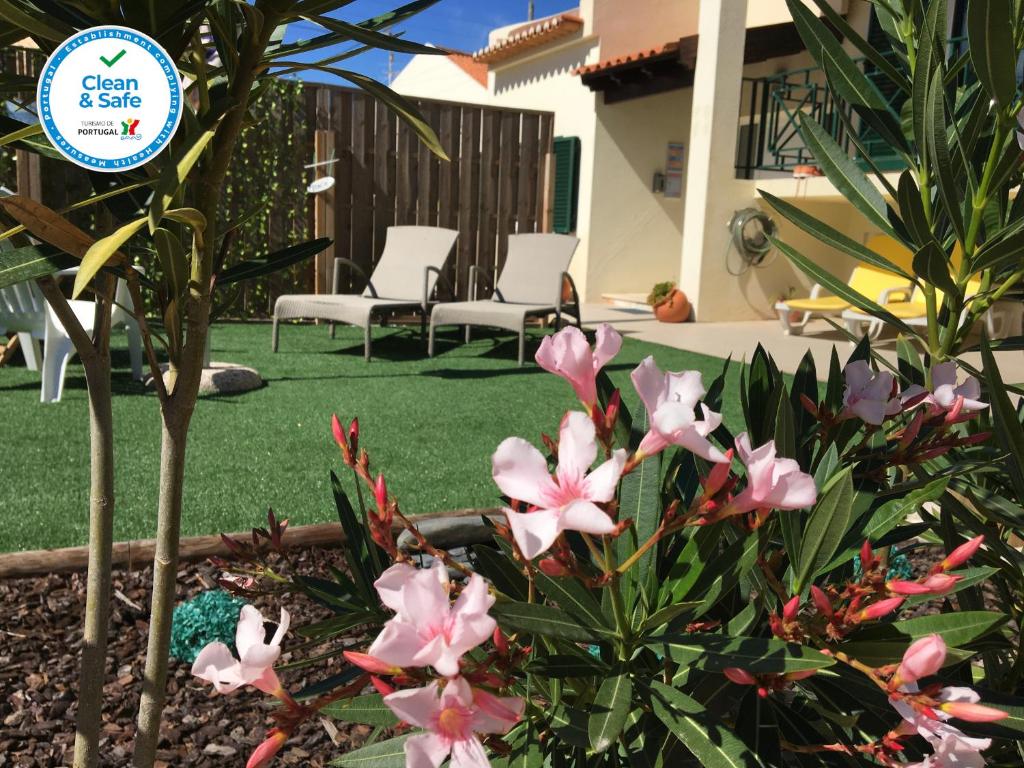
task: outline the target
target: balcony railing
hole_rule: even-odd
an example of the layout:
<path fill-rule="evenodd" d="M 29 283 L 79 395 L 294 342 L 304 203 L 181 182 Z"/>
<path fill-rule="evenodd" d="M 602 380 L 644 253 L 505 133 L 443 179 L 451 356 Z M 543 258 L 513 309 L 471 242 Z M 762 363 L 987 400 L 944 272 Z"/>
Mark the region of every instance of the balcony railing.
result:
<path fill-rule="evenodd" d="M 903 167 L 902 161 L 885 141 L 867 126 L 859 126 L 855 114 L 850 122 L 858 133 L 852 136 L 839 110 L 851 115 L 849 104 L 837 98 L 825 83 L 824 73 L 818 66 L 791 70 L 760 78 L 743 78 L 743 97 L 747 111 L 741 118 L 736 160 L 737 178 L 753 178 L 757 172 L 791 172 L 798 166 L 815 164 L 814 157 L 801 138 L 797 121 L 800 113 L 817 121 L 852 158 L 862 159 L 865 154 L 882 170 L 894 170 Z M 876 69 L 862 57 L 854 60 L 862 65 L 868 79 L 875 84 L 895 114 L 899 115 L 907 95 L 892 84 L 884 73 Z M 964 38 L 952 38 L 948 42 L 949 56 L 954 58 L 962 53 Z M 961 82 L 972 80 L 974 75 L 965 66 L 958 75 Z"/>

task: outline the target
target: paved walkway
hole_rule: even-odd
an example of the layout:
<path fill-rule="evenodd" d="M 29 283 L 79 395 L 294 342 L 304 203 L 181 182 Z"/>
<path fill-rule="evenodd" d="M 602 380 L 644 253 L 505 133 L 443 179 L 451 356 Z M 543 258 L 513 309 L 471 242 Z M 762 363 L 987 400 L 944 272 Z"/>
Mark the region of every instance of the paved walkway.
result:
<path fill-rule="evenodd" d="M 734 360 L 749 359 L 757 343 L 763 344 L 783 371 L 793 373 L 808 348 L 812 351 L 819 377 L 826 377 L 832 348 L 837 345 L 841 361 L 845 360 L 852 348 L 845 336 L 822 319 L 810 322 L 801 336 L 786 336 L 777 321 L 743 321 L 724 323 L 699 323 L 665 324 L 658 322 L 650 312 L 640 309 L 616 307 L 609 304 L 585 304 L 582 312 L 584 323 L 589 326 L 608 321 L 623 335 L 676 348 L 724 358 L 731 354 Z M 996 352 L 1003 379 L 1009 383 L 1024 383 L 1024 351 Z M 874 346 L 888 359 L 896 361 L 895 343 L 892 337 L 883 337 Z M 967 352 L 962 358 L 970 365 L 980 367 L 980 354 Z"/>

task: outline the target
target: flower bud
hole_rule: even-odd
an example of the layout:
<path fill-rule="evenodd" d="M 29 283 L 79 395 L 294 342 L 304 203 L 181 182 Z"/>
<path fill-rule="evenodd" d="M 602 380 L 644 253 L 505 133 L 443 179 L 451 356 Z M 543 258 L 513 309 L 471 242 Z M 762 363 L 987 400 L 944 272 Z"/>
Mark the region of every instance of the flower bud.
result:
<path fill-rule="evenodd" d="M 943 573 L 935 573 L 918 582 L 912 582 L 900 580 L 893 580 L 885 584 L 890 592 L 901 595 L 943 595 L 952 590 L 961 577 Z"/>
<path fill-rule="evenodd" d="M 860 553 L 860 557 L 861 569 L 863 573 L 866 573 L 873 569 L 876 562 L 873 553 L 870 541 L 866 539 L 862 546 Z"/>
<path fill-rule="evenodd" d="M 332 414 L 331 421 L 331 425 L 333 436 L 337 444 L 344 450 L 347 448 L 347 443 L 344 430 L 340 421 L 336 414 Z"/>
<path fill-rule="evenodd" d="M 964 701 L 951 701 L 942 703 L 939 708 L 943 712 L 959 719 L 971 722 L 994 722 L 1008 717 L 1009 713 L 1004 711 L 978 704 Z"/>
<path fill-rule="evenodd" d="M 264 768 L 270 764 L 283 746 L 288 737 L 287 732 L 277 728 L 272 728 L 268 733 L 268 737 L 254 750 L 246 764 L 246 768 Z"/>
<path fill-rule="evenodd" d="M 607 407 L 604 416 L 604 420 L 606 429 L 611 430 L 616 423 L 621 406 L 621 398 L 619 389 L 615 389 L 609 399 Z"/>
<path fill-rule="evenodd" d="M 507 656 L 509 652 L 509 647 L 507 639 L 505 635 L 500 628 L 496 626 L 492 636 L 492 641 L 497 651 L 503 656 Z"/>
<path fill-rule="evenodd" d="M 862 610 L 858 615 L 860 620 L 878 619 L 883 617 L 895 610 L 904 602 L 904 597 L 898 597 L 884 599 L 874 603 Z"/>
<path fill-rule="evenodd" d="M 344 651 L 343 656 L 352 664 L 368 672 L 378 675 L 395 675 L 402 671 L 400 668 L 388 664 L 370 655 L 364 653 L 352 651 Z"/>
<path fill-rule="evenodd" d="M 937 634 L 932 634 L 919 639 L 910 645 L 905 652 L 893 680 L 894 685 L 916 682 L 918 679 L 936 674 L 943 665 L 945 661 L 947 651 L 945 643 L 941 636 Z"/>
<path fill-rule="evenodd" d="M 385 479 L 382 473 L 377 476 L 374 487 L 375 500 L 380 512 L 383 513 L 387 506 L 387 500 L 388 494 Z"/>
<path fill-rule="evenodd" d="M 348 442 L 352 453 L 355 454 L 358 452 L 359 428 L 359 423 L 358 418 L 353 418 L 353 419 L 349 426 L 348 433 Z"/>
<path fill-rule="evenodd" d="M 714 497 L 723 487 L 729 478 L 731 471 L 731 462 L 734 450 L 733 448 L 729 448 L 725 453 L 727 461 L 714 463 L 707 477 L 702 484 L 704 497 L 709 498 Z"/>
<path fill-rule="evenodd" d="M 938 569 L 946 571 L 954 569 L 964 564 L 977 552 L 984 540 L 984 535 L 979 535 L 962 544 L 956 548 L 940 563 Z"/>
<path fill-rule="evenodd" d="M 797 617 L 799 609 L 800 601 L 799 595 L 795 595 L 784 605 L 782 615 L 784 620 L 788 621 L 792 621 Z"/>
<path fill-rule="evenodd" d="M 373 686 L 377 692 L 384 696 L 388 695 L 396 690 L 394 686 L 391 685 L 379 677 L 371 675 L 370 679 Z"/>
<path fill-rule="evenodd" d="M 830 620 L 834 617 L 832 605 L 830 600 L 823 590 L 815 585 L 811 585 L 810 590 L 813 602 L 820 613 Z"/>
<path fill-rule="evenodd" d="M 754 685 L 758 682 L 754 676 L 745 670 L 738 668 L 725 668 L 722 673 L 731 681 L 740 685 Z"/>

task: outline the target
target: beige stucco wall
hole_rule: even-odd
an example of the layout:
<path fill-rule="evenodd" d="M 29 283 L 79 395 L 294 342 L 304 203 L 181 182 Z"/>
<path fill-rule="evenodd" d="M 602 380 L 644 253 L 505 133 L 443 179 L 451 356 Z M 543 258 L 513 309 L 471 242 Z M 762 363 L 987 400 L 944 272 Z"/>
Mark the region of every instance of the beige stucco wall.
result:
<path fill-rule="evenodd" d="M 677 279 L 684 206 L 683 197 L 672 198 L 651 190 L 654 174 L 665 170 L 668 141 L 687 143 L 692 90 L 684 89 L 608 105 L 599 100 L 596 106 L 595 165 L 589 227 L 590 242 L 587 283 L 587 299 L 596 302 L 604 293 L 647 293 L 655 282 Z M 684 173 L 688 155 L 684 148 Z"/>
<path fill-rule="evenodd" d="M 412 58 L 393 80 L 392 88 L 400 94 L 423 98 L 430 98 L 481 104 L 489 102 L 489 94 L 487 88 L 472 77 L 446 56 L 417 55 Z"/>

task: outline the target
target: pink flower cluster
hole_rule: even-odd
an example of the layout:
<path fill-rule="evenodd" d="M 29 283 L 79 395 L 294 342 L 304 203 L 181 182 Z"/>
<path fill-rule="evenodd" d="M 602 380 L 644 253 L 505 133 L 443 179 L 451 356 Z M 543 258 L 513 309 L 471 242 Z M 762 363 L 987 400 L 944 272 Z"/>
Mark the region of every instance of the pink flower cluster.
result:
<path fill-rule="evenodd" d="M 888 371 L 873 371 L 867 361 L 858 360 L 848 364 L 844 370 L 845 384 L 842 418 L 857 417 L 868 425 L 880 426 L 887 418 L 921 406 L 925 406 L 925 418 L 931 419 L 941 415 L 948 424 L 959 420 L 965 415 L 984 409 L 988 404 L 979 401 L 980 385 L 976 377 L 968 376 L 962 384 L 957 384 L 957 363 L 949 362 L 934 365 L 931 370 L 932 389 L 928 390 L 919 385 L 910 385 L 901 394 L 894 374 Z"/>
<path fill-rule="evenodd" d="M 431 667 L 440 677 L 423 687 L 397 690 L 375 679 L 375 684 L 386 693 L 383 701 L 403 722 L 422 728 L 426 732 L 409 737 L 404 746 L 407 768 L 437 768 L 450 755 L 452 768 L 487 768 L 489 761 L 478 734 L 504 734 L 521 718 L 525 703 L 520 697 L 502 697 L 470 684 L 462 675 L 461 657 L 494 636 L 497 622 L 487 613 L 495 601 L 482 577 L 473 573 L 453 603 L 449 597 L 455 586 L 449 579 L 446 566 L 438 559 L 430 569 L 418 569 L 402 562 L 389 567 L 374 583 L 382 602 L 397 614 L 386 625 L 365 654 L 346 652 L 348 660 L 375 674 L 403 675 L 406 670 Z"/>
<path fill-rule="evenodd" d="M 613 500 L 619 479 L 637 464 L 675 444 L 723 468 L 713 472 L 716 491 L 725 488 L 733 452 L 724 453 L 707 439 L 723 419 L 700 401 L 706 393 L 700 371 L 662 372 L 651 357 L 645 358 L 631 374 L 632 382 L 649 415 L 649 428 L 632 457 L 622 448 L 607 451 L 607 459 L 591 472 L 599 447 L 599 428 L 608 426 L 598 410 L 596 376 L 621 348 L 621 336 L 606 323 L 597 328 L 595 346 L 592 350 L 583 333 L 572 326 L 544 339 L 535 359 L 543 368 L 566 379 L 587 411 L 567 413 L 561 424 L 557 452 L 558 465 L 553 475 L 549 472 L 546 459 L 534 446 L 515 436 L 502 441 L 491 459 L 494 482 L 505 495 L 530 507 L 527 512 L 505 509 L 513 539 L 525 558 L 532 559 L 551 548 L 565 530 L 601 535 L 615 534 L 621 528 L 602 505 Z M 800 509 L 815 503 L 817 491 L 812 477 L 802 472 L 794 460 L 777 457 L 773 440 L 754 449 L 746 432 L 736 438 L 736 451 L 747 469 L 747 484 L 740 493 L 712 506 L 712 514 L 703 516 L 701 524 L 752 512 L 766 514 L 773 509 Z"/>

